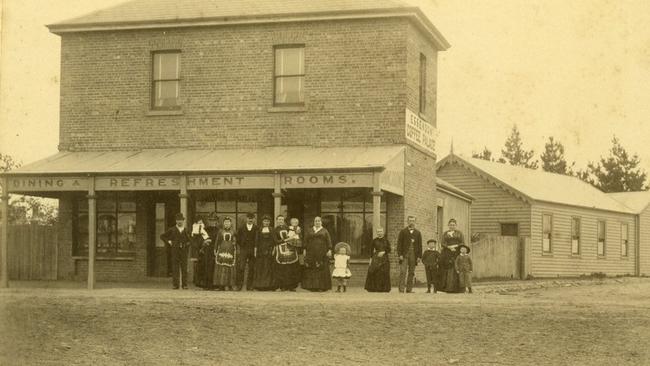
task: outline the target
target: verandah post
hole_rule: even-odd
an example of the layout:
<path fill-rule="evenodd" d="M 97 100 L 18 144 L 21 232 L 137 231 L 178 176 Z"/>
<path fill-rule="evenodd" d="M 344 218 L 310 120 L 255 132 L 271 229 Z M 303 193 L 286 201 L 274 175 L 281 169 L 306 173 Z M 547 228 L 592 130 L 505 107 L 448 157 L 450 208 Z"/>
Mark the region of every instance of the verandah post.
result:
<path fill-rule="evenodd" d="M 281 212 L 281 199 L 282 197 L 280 179 L 280 174 L 276 172 L 274 178 L 274 191 L 272 195 L 274 199 L 274 216 L 271 223 L 275 223 L 275 219 Z"/>
<path fill-rule="evenodd" d="M 380 172 L 373 172 L 373 183 L 372 198 L 373 202 L 372 209 L 372 218 L 373 234 L 373 238 L 377 236 L 377 230 L 381 224 L 381 197 L 383 193 L 380 188 Z"/>
<path fill-rule="evenodd" d="M 88 270 L 87 287 L 89 290 L 93 290 L 95 285 L 95 275 L 96 239 L 97 235 L 96 234 L 97 227 L 96 222 L 96 202 L 95 181 L 95 177 L 89 177 L 88 186 L 88 193 L 87 197 L 88 201 L 88 254 L 88 261 L 87 272 Z"/>
<path fill-rule="evenodd" d="M 0 208 L 1 221 L 0 222 L 0 261 L 1 259 L 0 268 L 0 288 L 9 288 L 8 273 L 8 230 L 9 232 L 8 223 L 8 203 L 9 199 L 8 186 L 8 179 L 6 176 L 1 178 L 2 190 Z"/>
<path fill-rule="evenodd" d="M 187 176 L 182 174 L 181 173 L 180 180 L 180 191 L 179 195 L 180 203 L 180 211 L 185 219 L 185 224 L 186 230 L 192 230 L 191 223 L 188 216 L 188 201 L 187 180 Z M 193 281 L 194 271 L 194 263 L 191 257 L 192 253 L 190 247 L 189 251 L 187 267 L 187 285 Z"/>

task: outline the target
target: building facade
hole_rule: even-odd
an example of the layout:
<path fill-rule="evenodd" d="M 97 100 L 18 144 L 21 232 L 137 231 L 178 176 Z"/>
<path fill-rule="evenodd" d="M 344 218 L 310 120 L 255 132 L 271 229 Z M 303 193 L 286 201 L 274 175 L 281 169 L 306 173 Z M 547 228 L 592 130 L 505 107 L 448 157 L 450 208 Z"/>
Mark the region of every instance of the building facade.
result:
<path fill-rule="evenodd" d="M 374 229 L 382 225 L 393 245 L 409 214 L 417 217 L 424 237 L 434 237 L 436 228 L 435 150 L 437 54 L 449 45 L 418 7 L 396 7 L 393 1 L 308 1 L 300 11 L 269 1 L 260 1 L 256 9 L 248 9 L 234 0 L 217 9 L 195 2 L 193 7 L 177 7 L 173 1 L 159 1 L 152 10 L 150 2 L 136 1 L 50 26 L 50 31 L 61 37 L 60 153 L 3 176 L 4 192 L 29 194 L 59 198 L 60 208 L 58 279 L 113 280 L 125 281 L 167 276 L 167 257 L 158 235 L 173 222 L 174 213 L 183 212 L 190 222 L 213 211 L 240 224 L 247 213 L 296 216 L 306 228 L 318 214 L 335 240 L 351 243 L 356 266 L 366 267 Z"/>

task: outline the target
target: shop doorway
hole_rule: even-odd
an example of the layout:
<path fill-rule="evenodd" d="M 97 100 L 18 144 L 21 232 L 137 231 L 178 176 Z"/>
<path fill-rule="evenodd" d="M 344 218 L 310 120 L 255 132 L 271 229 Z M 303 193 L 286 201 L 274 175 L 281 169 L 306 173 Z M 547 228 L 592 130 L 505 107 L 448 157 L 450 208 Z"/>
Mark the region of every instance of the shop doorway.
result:
<path fill-rule="evenodd" d="M 152 195 L 149 201 L 147 210 L 148 224 L 147 257 L 147 275 L 151 277 L 171 277 L 171 255 L 170 248 L 160 239 L 160 235 L 165 232 L 167 228 L 175 225 L 174 215 L 180 211 L 180 201 L 178 197 L 178 193 L 172 192 L 157 192 Z"/>

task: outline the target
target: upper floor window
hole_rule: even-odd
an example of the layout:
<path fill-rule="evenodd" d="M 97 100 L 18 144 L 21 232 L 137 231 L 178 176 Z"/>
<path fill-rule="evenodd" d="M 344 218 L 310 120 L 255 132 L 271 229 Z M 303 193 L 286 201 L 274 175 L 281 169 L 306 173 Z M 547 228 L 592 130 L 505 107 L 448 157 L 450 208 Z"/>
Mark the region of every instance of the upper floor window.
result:
<path fill-rule="evenodd" d="M 621 223 L 621 256 L 628 256 L 629 238 L 628 224 L 627 223 L 623 223 L 622 225 Z"/>
<path fill-rule="evenodd" d="M 552 242 L 551 244 L 552 236 L 552 215 L 547 214 L 543 214 L 542 225 L 542 249 L 543 253 L 550 253 L 552 250 Z"/>
<path fill-rule="evenodd" d="M 604 256 L 605 254 L 606 242 L 606 222 L 600 219 L 597 223 L 597 255 L 600 256 Z"/>
<path fill-rule="evenodd" d="M 419 113 L 426 113 L 427 91 L 427 60 L 425 54 L 420 54 L 420 58 L 419 81 Z"/>
<path fill-rule="evenodd" d="M 575 255 L 580 254 L 580 249 L 581 219 L 577 217 L 573 217 L 571 220 L 571 254 Z"/>
<path fill-rule="evenodd" d="M 152 55 L 152 109 L 176 109 L 180 108 L 180 51 L 176 50 L 166 51 L 154 52 Z"/>
<path fill-rule="evenodd" d="M 304 86 L 305 73 L 304 56 L 304 45 L 283 45 L 274 47 L 275 58 L 274 79 L 274 105 L 300 105 L 304 104 L 304 97 L 305 93 Z"/>

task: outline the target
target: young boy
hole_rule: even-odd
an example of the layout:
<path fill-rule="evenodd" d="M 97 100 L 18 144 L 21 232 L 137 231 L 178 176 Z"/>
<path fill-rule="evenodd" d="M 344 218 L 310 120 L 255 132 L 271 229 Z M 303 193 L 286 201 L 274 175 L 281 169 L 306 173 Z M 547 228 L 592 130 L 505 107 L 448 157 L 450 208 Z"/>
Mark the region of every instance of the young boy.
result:
<path fill-rule="evenodd" d="M 471 276 L 473 268 L 472 267 L 472 262 L 469 256 L 470 248 L 465 245 L 461 244 L 459 247 L 460 253 L 455 261 L 455 269 L 459 276 L 459 280 L 460 288 L 463 292 L 467 292 L 472 293 L 472 287 Z"/>
<path fill-rule="evenodd" d="M 424 264 L 427 281 L 427 293 L 431 293 L 433 287 L 433 293 L 437 293 L 438 272 L 439 266 L 439 258 L 440 254 L 437 250 L 437 242 L 434 238 L 427 241 L 427 245 L 423 253 L 422 258 L 422 263 Z"/>

